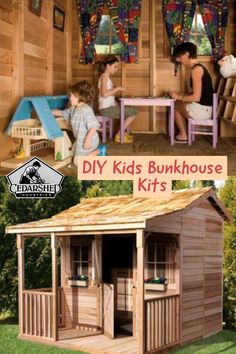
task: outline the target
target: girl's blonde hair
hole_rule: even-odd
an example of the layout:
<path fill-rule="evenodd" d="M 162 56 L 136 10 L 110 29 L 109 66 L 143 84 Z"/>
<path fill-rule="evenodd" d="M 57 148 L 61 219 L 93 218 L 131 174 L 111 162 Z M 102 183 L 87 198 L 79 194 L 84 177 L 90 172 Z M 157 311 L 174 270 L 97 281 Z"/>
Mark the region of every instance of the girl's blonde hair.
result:
<path fill-rule="evenodd" d="M 83 81 L 77 82 L 77 83 L 70 87 L 70 92 L 76 97 L 77 97 L 79 102 L 83 102 L 88 104 L 91 105 L 93 104 L 94 96 L 94 89 L 92 85 L 85 80 Z"/>

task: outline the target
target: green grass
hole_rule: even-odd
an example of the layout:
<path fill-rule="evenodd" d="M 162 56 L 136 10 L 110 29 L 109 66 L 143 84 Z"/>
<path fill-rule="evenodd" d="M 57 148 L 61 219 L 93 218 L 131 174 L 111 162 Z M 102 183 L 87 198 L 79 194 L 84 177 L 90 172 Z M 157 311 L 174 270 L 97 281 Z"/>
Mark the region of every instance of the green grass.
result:
<path fill-rule="evenodd" d="M 17 339 L 18 333 L 18 326 L 15 320 L 11 318 L 0 318 L 0 354 L 76 354 L 74 353 L 81 354 L 86 354 L 80 351 L 74 351 L 63 349 L 58 348 L 45 345 Z"/>
<path fill-rule="evenodd" d="M 11 318 L 0 318 L 0 354 L 69 354 L 86 354 L 79 351 L 74 351 L 56 348 L 54 347 L 17 339 L 18 333 L 18 326 L 15 320 Z M 223 354 L 236 354 L 236 332 L 226 330 L 218 334 L 210 337 L 204 340 L 200 340 L 190 344 L 182 347 L 176 351 L 170 352 L 173 354 Z"/>
<path fill-rule="evenodd" d="M 207 338 L 203 340 L 200 340 L 188 345 L 184 346 L 179 349 L 170 353 L 175 354 L 236 354 L 236 332 L 225 330 L 225 331 Z"/>

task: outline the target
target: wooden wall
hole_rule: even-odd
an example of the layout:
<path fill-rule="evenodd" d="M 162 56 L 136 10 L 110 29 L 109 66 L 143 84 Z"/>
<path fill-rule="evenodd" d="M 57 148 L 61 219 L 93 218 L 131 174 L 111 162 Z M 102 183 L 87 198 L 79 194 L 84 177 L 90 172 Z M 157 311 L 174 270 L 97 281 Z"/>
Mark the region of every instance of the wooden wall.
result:
<path fill-rule="evenodd" d="M 11 1 L 0 0 L 0 130 L 1 154 L 5 155 L 12 147 L 12 139 L 4 136 L 3 132 L 8 124 L 12 109 L 12 89 L 14 84 L 13 77 L 13 71 L 12 73 L 14 59 L 13 54 L 13 5 Z M 3 147 L 8 145 L 8 147 L 6 148 Z"/>
<path fill-rule="evenodd" d="M 223 293 L 222 287 L 223 243 L 223 223 L 222 218 L 210 203 L 207 200 L 202 202 L 181 217 L 181 215 L 168 215 L 147 221 L 146 231 L 151 232 L 174 233 L 179 234 L 180 252 L 181 265 L 180 268 L 180 300 L 181 306 L 180 311 L 181 331 L 180 335 L 182 344 L 183 343 L 207 336 L 214 333 L 218 332 L 222 329 Z"/>
<path fill-rule="evenodd" d="M 169 46 L 162 15 L 162 8 L 161 1 L 149 0 L 143 0 L 140 28 L 139 47 L 139 64 L 129 64 L 121 63 L 119 72 L 115 76 L 113 80 L 115 85 L 124 85 L 126 89 L 125 94 L 138 96 L 153 95 L 163 95 L 171 89 L 180 92 L 186 92 L 187 88 L 186 71 L 183 69 L 174 77 L 174 65 L 170 61 Z M 143 107 L 139 107 L 140 111 L 132 126 L 133 131 L 158 132 L 166 132 L 167 125 L 166 118 L 166 108 L 157 108 L 151 109 Z M 83 65 L 78 63 L 79 50 L 81 46 L 81 41 L 78 28 L 78 20 L 76 16 L 73 16 L 73 35 L 72 76 L 73 82 L 84 79 L 94 83 L 94 65 Z M 236 30 L 234 13 L 235 7 L 235 2 L 230 2 L 230 11 L 228 31 L 226 39 L 226 48 L 227 52 L 234 52 L 236 38 L 235 34 Z M 216 74 L 209 57 L 201 57 L 201 62 L 207 67 L 216 83 Z M 227 127 L 222 130 L 223 136 L 229 136 L 232 132 L 232 128 Z"/>
<path fill-rule="evenodd" d="M 43 1 L 42 12 L 40 17 L 29 11 L 28 6 L 29 0 L 0 0 L 0 134 L 0 141 L 2 148 L 0 154 L 1 161 L 15 149 L 17 142 L 2 135 L 21 97 L 28 95 L 62 94 L 66 92 L 68 85 L 84 79 L 94 83 L 94 65 L 81 65 L 78 60 L 81 46 L 81 41 L 75 0 L 51 0 Z M 184 70 L 180 71 L 177 76 L 174 76 L 174 67 L 169 58 L 169 47 L 161 11 L 161 1 L 149 0 L 143 0 L 140 28 L 139 49 L 140 59 L 138 64 L 129 64 L 121 63 L 119 72 L 114 77 L 114 85 L 123 85 L 126 89 L 125 94 L 138 96 L 149 95 L 162 95 L 170 89 L 182 92 L 186 87 Z M 166 132 L 166 108 L 150 108 L 140 107 L 140 111 L 132 127 L 134 131 L 157 132 Z M 235 53 L 236 35 L 235 16 L 236 4 L 231 0 L 228 28 L 226 39 L 226 49 L 228 53 Z M 64 11 L 66 20 L 64 33 L 53 27 L 53 8 L 54 4 Z M 236 131 L 227 126 L 222 129 L 221 133 L 225 136 L 235 135 Z M 213 67 L 209 58 L 203 58 L 202 61 L 213 75 Z"/>
<path fill-rule="evenodd" d="M 208 201 L 204 201 L 185 215 L 182 219 L 182 225 L 183 227 L 181 236 L 182 240 L 182 307 L 181 311 L 182 315 L 182 342 L 191 341 L 218 332 L 222 329 L 222 299 L 223 295 L 222 286 L 223 243 L 222 218 Z"/>
<path fill-rule="evenodd" d="M 88 328 L 99 327 L 100 323 L 100 304 L 100 292 L 98 287 L 84 287 L 86 288 L 78 287 L 74 287 L 66 286 L 63 288 L 65 299 L 65 323 L 66 327 L 82 325 L 87 325 Z"/>
<path fill-rule="evenodd" d="M 1 146 L 0 159 L 4 159 L 9 154 L 13 152 L 18 144 L 18 142 L 3 135 L 3 133 L 10 120 L 21 97 L 25 96 L 38 95 L 63 94 L 67 92 L 68 83 L 71 83 L 71 24 L 72 4 L 71 0 L 50 0 L 42 2 L 42 9 L 40 17 L 29 11 L 28 6 L 30 0 L 0 0 L 0 111 L 0 140 Z M 65 12 L 65 28 L 63 32 L 53 28 L 53 10 L 54 4 Z"/>

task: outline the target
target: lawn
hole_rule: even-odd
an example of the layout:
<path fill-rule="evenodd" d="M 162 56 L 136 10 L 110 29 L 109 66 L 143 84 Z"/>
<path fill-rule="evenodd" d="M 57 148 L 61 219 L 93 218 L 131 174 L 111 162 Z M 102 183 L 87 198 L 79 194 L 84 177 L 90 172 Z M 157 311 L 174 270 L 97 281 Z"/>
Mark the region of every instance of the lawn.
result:
<path fill-rule="evenodd" d="M 171 354 L 207 354 L 236 354 L 236 332 L 228 331 L 226 330 L 216 335 L 214 335 L 206 339 L 197 341 L 193 343 L 186 346 L 184 346 L 179 349 L 175 351 L 171 352 Z"/>
<path fill-rule="evenodd" d="M 18 325 L 14 322 L 16 321 L 8 319 L 0 319 L 0 354 L 69 354 L 86 354 L 79 351 L 72 351 L 39 344 L 26 341 L 19 340 L 17 339 L 18 333 Z M 236 332 L 226 331 L 226 330 L 218 334 L 210 337 L 204 340 L 197 341 L 191 344 L 184 346 L 179 349 L 170 353 L 175 354 L 232 354 L 236 354 Z"/>
<path fill-rule="evenodd" d="M 0 354 L 58 354 L 86 354 L 79 351 L 75 351 L 60 349 L 53 347 L 30 342 L 17 339 L 18 333 L 18 326 L 14 320 L 4 319 L 0 319 Z"/>

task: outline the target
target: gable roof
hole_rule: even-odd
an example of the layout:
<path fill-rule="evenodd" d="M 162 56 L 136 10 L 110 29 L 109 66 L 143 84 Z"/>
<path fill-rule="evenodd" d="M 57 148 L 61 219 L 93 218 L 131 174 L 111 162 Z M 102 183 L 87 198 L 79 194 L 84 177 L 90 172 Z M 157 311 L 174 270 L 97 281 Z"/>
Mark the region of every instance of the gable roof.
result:
<path fill-rule="evenodd" d="M 231 217 L 224 205 L 217 197 L 212 188 L 198 188 L 172 191 L 171 199 L 164 199 L 137 197 L 133 197 L 132 195 L 82 199 L 80 203 L 68 209 L 57 214 L 50 218 L 6 227 L 6 233 L 15 233 L 19 232 L 24 233 L 54 232 L 92 230 L 113 229 L 117 226 L 121 229 L 127 229 L 144 228 L 147 220 L 164 215 L 181 212 L 185 212 L 197 205 L 202 199 L 207 199 L 215 208 L 225 220 L 231 220 Z"/>
<path fill-rule="evenodd" d="M 31 114 L 33 109 L 36 111 L 38 118 L 42 125 L 45 131 L 48 138 L 49 139 L 53 140 L 60 137 L 63 137 L 63 133 L 60 128 L 56 120 L 51 111 L 54 108 L 60 109 L 64 109 L 68 101 L 68 95 L 60 95 L 58 96 L 35 96 L 23 97 L 18 105 L 16 110 L 5 133 L 10 135 L 13 123 L 19 121 L 31 118 Z"/>

